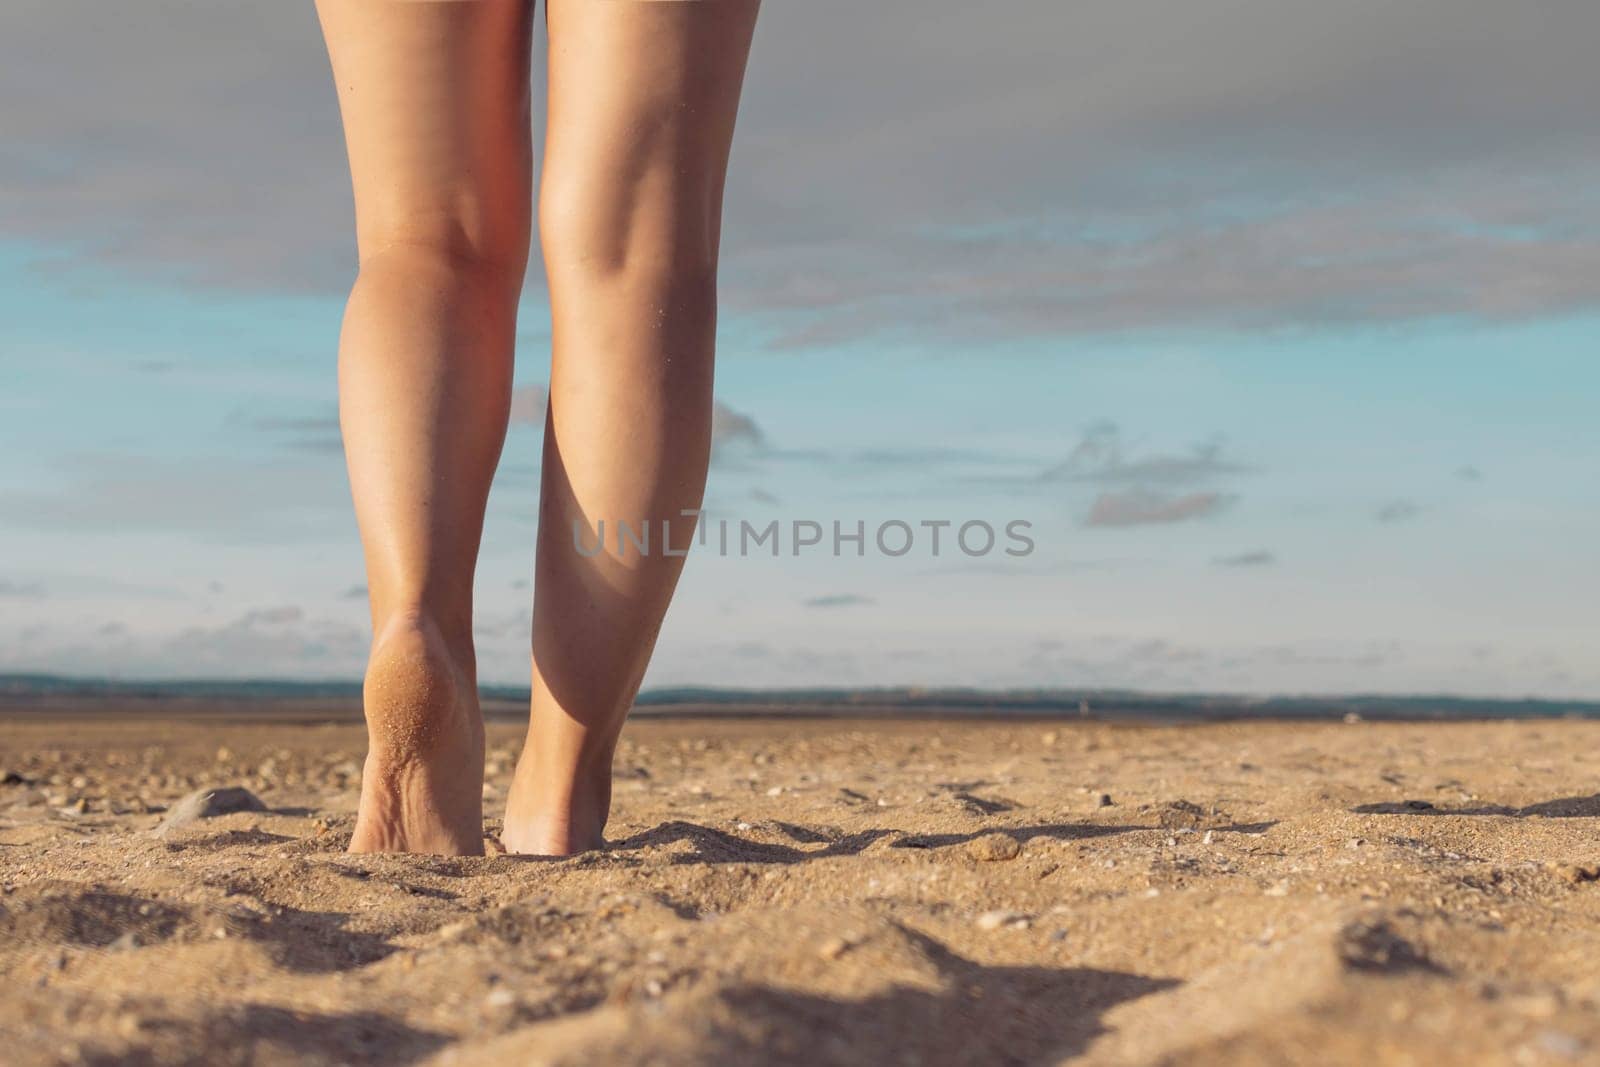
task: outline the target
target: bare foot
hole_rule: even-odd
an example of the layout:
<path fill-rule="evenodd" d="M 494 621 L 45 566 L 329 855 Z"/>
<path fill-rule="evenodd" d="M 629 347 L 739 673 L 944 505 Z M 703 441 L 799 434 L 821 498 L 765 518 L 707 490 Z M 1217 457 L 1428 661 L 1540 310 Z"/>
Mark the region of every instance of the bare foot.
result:
<path fill-rule="evenodd" d="M 374 643 L 363 691 L 369 738 L 356 825 L 349 852 L 396 852 L 459 855 L 482 855 L 482 787 L 484 767 L 484 734 L 474 680 L 450 653 L 439 631 L 427 621 L 409 618 L 390 623 Z"/>
<path fill-rule="evenodd" d="M 603 831 L 610 810 L 610 759 L 602 770 L 589 772 L 564 769 L 543 770 L 530 752 L 525 752 L 517 767 L 507 801 L 507 809 L 501 841 L 508 853 L 543 856 L 567 856 L 604 847 Z"/>

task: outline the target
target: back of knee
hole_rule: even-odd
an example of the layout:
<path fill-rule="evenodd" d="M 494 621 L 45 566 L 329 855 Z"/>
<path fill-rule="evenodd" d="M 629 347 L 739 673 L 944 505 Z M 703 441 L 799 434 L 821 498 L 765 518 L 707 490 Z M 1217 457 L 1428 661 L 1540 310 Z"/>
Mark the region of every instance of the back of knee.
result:
<path fill-rule="evenodd" d="M 520 288 L 528 257 L 529 220 L 527 216 L 487 218 L 481 212 L 437 210 L 400 213 L 360 227 L 358 237 L 361 267 L 364 272 L 380 265 L 402 265 L 412 270 L 503 282 L 514 288 Z"/>
<path fill-rule="evenodd" d="M 679 174 L 655 179 L 648 173 L 635 181 L 577 181 L 559 177 L 548 178 L 541 192 L 539 209 L 540 239 L 547 273 L 553 284 L 601 284 L 613 282 L 652 287 L 710 290 L 715 284 L 718 253 L 720 194 L 707 184 Z"/>

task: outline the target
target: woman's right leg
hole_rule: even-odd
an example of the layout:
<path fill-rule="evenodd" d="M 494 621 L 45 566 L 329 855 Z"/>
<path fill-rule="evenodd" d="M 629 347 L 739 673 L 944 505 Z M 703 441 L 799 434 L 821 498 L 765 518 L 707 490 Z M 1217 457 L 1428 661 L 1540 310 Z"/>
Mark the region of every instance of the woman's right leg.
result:
<path fill-rule="evenodd" d="M 355 506 L 367 563 L 374 639 L 363 691 L 370 743 L 351 850 L 473 854 L 482 852 L 483 730 L 478 706 L 471 622 L 473 577 L 486 501 L 508 420 L 516 312 L 528 250 L 531 207 L 531 137 L 528 95 L 531 0 L 408 3 L 394 0 L 317 0 L 343 116 L 355 195 L 360 271 L 349 300 L 339 349 L 340 415 Z"/>

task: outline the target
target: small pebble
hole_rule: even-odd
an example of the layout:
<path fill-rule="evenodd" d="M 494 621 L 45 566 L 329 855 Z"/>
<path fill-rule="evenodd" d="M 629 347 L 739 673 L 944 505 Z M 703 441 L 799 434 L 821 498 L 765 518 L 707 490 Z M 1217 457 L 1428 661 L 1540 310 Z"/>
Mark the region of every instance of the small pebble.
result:
<path fill-rule="evenodd" d="M 1103 808 L 1113 806 L 1114 802 L 1109 794 L 1103 793 L 1098 795 L 1097 804 L 1098 807 Z"/>
<path fill-rule="evenodd" d="M 994 931 L 1004 928 L 1026 929 L 1029 924 L 1029 917 L 1019 912 L 1007 910 L 993 910 L 980 914 L 975 921 L 979 930 Z"/>
<path fill-rule="evenodd" d="M 995 862 L 1012 860 L 1020 854 L 1021 846 L 1016 840 L 1008 835 L 999 833 L 989 833 L 973 839 L 967 845 L 966 850 L 973 858 L 982 862 Z"/>
<path fill-rule="evenodd" d="M 266 805 L 249 790 L 239 787 L 222 787 L 200 790 L 190 794 L 174 804 L 160 825 L 159 832 L 164 833 L 198 819 L 243 811 L 267 811 Z"/>

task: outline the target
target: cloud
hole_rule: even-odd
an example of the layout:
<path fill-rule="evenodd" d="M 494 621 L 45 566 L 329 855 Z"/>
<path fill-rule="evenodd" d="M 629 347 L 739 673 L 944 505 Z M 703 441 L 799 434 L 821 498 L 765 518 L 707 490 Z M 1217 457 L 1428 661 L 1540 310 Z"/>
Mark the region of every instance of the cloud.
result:
<path fill-rule="evenodd" d="M 339 595 L 339 599 L 348 600 L 365 600 L 368 595 L 368 587 L 364 584 L 357 584 L 349 587 Z"/>
<path fill-rule="evenodd" d="M 96 452 L 67 457 L 59 463 L 50 488 L 0 490 L 0 509 L 9 524 L 17 528 L 70 529 L 101 533 L 137 529 L 181 531 L 186 536 L 253 541 L 301 540 L 338 530 L 342 536 L 349 506 L 342 464 L 306 457 L 285 457 L 269 462 L 235 460 L 216 455 L 169 459 L 115 452 Z"/>
<path fill-rule="evenodd" d="M 294 416 L 278 416 L 254 415 L 237 411 L 226 420 L 230 427 L 241 427 L 272 435 L 286 448 L 314 453 L 343 454 L 342 433 L 337 409 L 321 414 Z"/>
<path fill-rule="evenodd" d="M 1460 316 L 1502 319 L 1600 306 L 1600 111 L 1600 70 L 1588 50 L 1600 33 L 1600 7 L 1587 0 L 1547 0 L 1534 16 L 1500 0 L 1233 0 L 1226 13 L 1180 0 L 1013 0 L 1004 19 L 981 19 L 966 0 L 767 5 L 757 36 L 727 199 L 725 304 L 770 319 L 774 342 L 804 349 L 886 332 L 1005 336 L 1184 326 L 1229 329 Z M 238 289 L 338 292 L 354 273 L 351 209 L 335 101 L 313 11 L 302 5 L 152 1 L 112 13 L 93 0 L 10 0 L 0 41 L 0 92 L 29 104 L 10 113 L 0 160 L 0 214 L 7 237 L 48 244 L 64 256 Z M 216 40 L 251 41 L 248 53 L 210 48 Z M 535 70 L 534 115 L 542 114 L 542 71 Z"/>
<path fill-rule="evenodd" d="M 1045 482 L 1109 486 L 1094 499 L 1085 522 L 1089 527 L 1119 527 L 1175 523 L 1217 514 L 1235 498 L 1213 488 L 1196 488 L 1252 469 L 1224 457 L 1220 438 L 1196 444 L 1185 454 L 1147 453 L 1131 454 L 1117 425 L 1105 420 L 1090 427 L 1065 461 L 1045 470 L 1038 478 Z"/>
<path fill-rule="evenodd" d="M 1456 476 L 1462 480 L 1470 482 L 1479 482 L 1485 479 L 1484 471 L 1474 465 L 1465 465 L 1456 470 Z"/>
<path fill-rule="evenodd" d="M 763 199 L 777 217 L 828 219 L 743 272 L 758 307 L 790 310 L 776 343 L 799 348 L 916 324 L 949 335 L 1039 334 L 1175 327 L 1243 329 L 1324 323 L 1400 321 L 1441 315 L 1504 318 L 1593 307 L 1600 290 L 1593 268 L 1600 205 L 1589 192 L 1600 172 L 1600 121 L 1577 106 L 1600 82 L 1566 32 L 1600 32 L 1600 10 L 1573 0 L 1557 4 L 1538 28 L 1491 0 L 1423 0 L 1403 7 L 1365 0 L 1335 9 L 1307 0 L 1239 0 L 1225 19 L 1194 5 L 1138 0 L 1043 10 L 1044 3 L 1012 5 L 1003 31 L 931 16 L 899 53 L 914 78 L 927 45 L 962 54 L 965 77 L 927 88 L 914 104 L 840 73 L 827 91 L 847 100 L 860 138 L 843 138 L 856 208 L 823 211 L 832 183 L 810 168 L 840 170 L 839 157 L 794 143 L 792 181 L 813 187 Z M 898 20 L 900 4 L 874 4 L 846 53 L 883 46 L 875 16 Z M 925 178 L 893 204 L 877 201 L 878 177 L 909 166 Z M 787 13 L 786 42 L 803 36 L 802 14 Z M 1032 29 L 1049 47 L 1018 45 Z M 871 136 L 893 123 L 897 136 Z"/>
<path fill-rule="evenodd" d="M 239 619 L 239 624 L 243 626 L 266 625 L 281 625 L 300 621 L 306 616 L 302 608 L 291 605 L 251 610 Z"/>
<path fill-rule="evenodd" d="M 18 582 L 7 580 L 0 580 L 0 598 L 26 598 L 30 599 L 41 598 L 46 594 L 42 584 L 35 582 Z"/>
<path fill-rule="evenodd" d="M 876 602 L 871 598 L 855 594 L 830 594 L 807 599 L 803 602 L 806 607 L 813 608 L 836 608 L 872 605 Z"/>
<path fill-rule="evenodd" d="M 718 399 L 714 404 L 712 422 L 713 449 L 725 449 L 730 447 L 759 448 L 765 444 L 765 435 L 752 417 L 736 411 Z"/>
<path fill-rule="evenodd" d="M 1125 492 L 1103 492 L 1095 500 L 1085 524 L 1092 527 L 1121 527 L 1156 524 L 1167 524 L 1202 518 L 1217 514 L 1231 499 L 1217 492 L 1203 492 L 1175 495 L 1136 490 Z"/>
<path fill-rule="evenodd" d="M 141 652 L 138 659 L 143 671 L 163 670 L 189 677 L 228 677 L 241 678 L 279 676 L 358 677 L 368 644 L 364 630 L 344 622 L 310 618 L 297 606 L 288 605 L 252 610 L 222 625 L 189 627 Z"/>
<path fill-rule="evenodd" d="M 1016 456 L 965 448 L 956 448 L 936 445 L 924 446 L 895 445 L 891 447 L 876 447 L 845 453 L 837 458 L 851 465 L 889 468 L 943 465 L 960 465 L 992 467 L 1014 465 L 1019 461 Z"/>
<path fill-rule="evenodd" d="M 1392 524 L 1408 521 L 1418 516 L 1422 512 L 1422 507 L 1414 501 L 1407 499 L 1396 499 L 1383 504 L 1376 510 L 1374 517 L 1379 523 Z"/>
<path fill-rule="evenodd" d="M 1251 567 L 1271 565 L 1277 563 L 1277 557 L 1273 552 L 1265 550 L 1257 550 L 1228 556 L 1217 557 L 1214 561 L 1217 566 L 1232 567 Z"/>
<path fill-rule="evenodd" d="M 1114 423 L 1100 422 L 1091 427 L 1066 460 L 1046 470 L 1041 476 L 1042 480 L 1150 486 L 1177 486 L 1190 485 L 1248 471 L 1246 467 L 1222 458 L 1223 444 L 1219 438 L 1195 445 L 1187 455 L 1150 454 L 1129 458 L 1118 427 Z"/>

